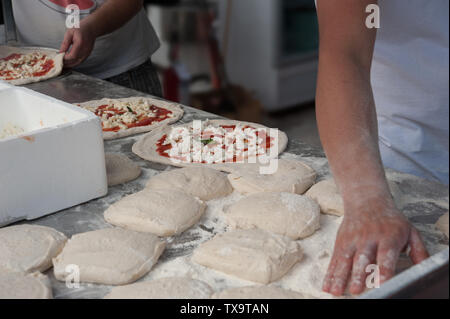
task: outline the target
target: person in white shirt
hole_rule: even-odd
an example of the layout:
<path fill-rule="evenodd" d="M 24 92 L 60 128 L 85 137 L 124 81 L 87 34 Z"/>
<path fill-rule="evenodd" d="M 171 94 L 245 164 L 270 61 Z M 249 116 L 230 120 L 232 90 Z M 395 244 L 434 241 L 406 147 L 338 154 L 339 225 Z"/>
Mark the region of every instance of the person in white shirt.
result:
<path fill-rule="evenodd" d="M 319 70 L 317 94 L 317 116 L 321 139 L 331 167 L 344 201 L 345 215 L 337 237 L 333 255 L 323 286 L 324 291 L 340 296 L 348 289 L 350 293 L 359 294 L 365 289 L 366 269 L 369 264 L 379 265 L 381 283 L 390 279 L 395 273 L 396 263 L 401 252 L 406 250 L 414 263 L 418 263 L 429 256 L 418 232 L 395 206 L 386 181 L 384 166 L 449 185 L 449 0 L 317 0 L 320 36 Z M 366 26 L 367 6 L 377 4 L 380 10 L 380 28 L 370 28 Z"/>
<path fill-rule="evenodd" d="M 55 48 L 66 53 L 64 60 L 65 68 L 72 68 L 77 71 L 145 92 L 161 96 L 161 87 L 155 70 L 151 62 L 151 55 L 159 48 L 160 43 L 143 8 L 143 0 L 38 0 L 34 1 L 24 0 L 13 0 L 13 10 L 19 42 L 24 45 Z M 68 28 L 66 21 L 71 13 L 66 11 L 69 5 L 76 5 L 80 10 L 80 16 L 81 20 L 79 28 Z"/>

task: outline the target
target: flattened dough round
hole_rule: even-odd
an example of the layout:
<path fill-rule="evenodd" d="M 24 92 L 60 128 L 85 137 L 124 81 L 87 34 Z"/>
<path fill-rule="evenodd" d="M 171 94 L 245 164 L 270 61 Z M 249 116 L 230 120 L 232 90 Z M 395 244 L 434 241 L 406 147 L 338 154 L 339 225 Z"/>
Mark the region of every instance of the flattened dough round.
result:
<path fill-rule="evenodd" d="M 39 273 L 28 274 L 12 272 L 2 272 L 0 275 L 0 299 L 53 299 L 50 283 L 47 277 Z"/>
<path fill-rule="evenodd" d="M 289 193 L 257 193 L 244 198 L 240 200 L 226 209 L 226 217 L 229 224 L 232 228 L 247 229 L 259 228 L 274 233 L 289 237 L 293 239 L 305 238 L 313 234 L 316 230 L 320 228 L 320 210 L 319 206 L 315 201 L 308 197 L 301 195 Z"/>
<path fill-rule="evenodd" d="M 267 284 L 280 278 L 286 274 L 296 263 L 302 259 L 303 253 L 299 243 L 294 241 L 287 237 L 256 229 L 251 230 L 236 230 L 217 235 L 211 240 L 200 245 L 193 253 L 192 260 L 196 263 L 239 278 L 264 284 Z"/>
<path fill-rule="evenodd" d="M 436 228 L 440 231 L 443 232 L 449 239 L 449 214 L 447 211 L 447 213 L 440 217 L 436 224 Z"/>
<path fill-rule="evenodd" d="M 59 254 L 63 248 L 67 240 L 66 236 L 52 228 L 42 226 L 30 225 L 19 225 L 0 229 L 0 273 L 2 269 L 10 271 L 21 272 L 34 272 L 38 271 L 43 272 L 52 266 L 52 258 Z"/>
<path fill-rule="evenodd" d="M 287 192 L 291 193 L 302 194 L 312 186 L 315 181 L 317 174 L 313 169 L 300 161 L 279 159 L 278 162 L 278 168 L 274 174 L 260 174 L 259 165 L 250 165 L 236 169 L 230 174 L 227 176 L 234 189 L 243 194 L 250 194 L 264 192 Z"/>
<path fill-rule="evenodd" d="M 105 212 L 104 217 L 108 223 L 128 229 L 141 232 L 151 233 L 160 236 L 170 236 L 181 233 L 196 223 L 204 213 L 206 206 L 202 201 L 190 195 L 180 191 L 174 190 L 170 191 L 166 190 L 154 190 L 146 189 L 142 191 L 124 198 L 110 206 Z"/>
<path fill-rule="evenodd" d="M 113 186 L 125 183 L 137 179 L 141 174 L 141 168 L 135 163 L 127 157 L 121 154 L 117 153 L 106 153 L 105 155 L 108 186 Z"/>
<path fill-rule="evenodd" d="M 80 282 L 85 282 L 112 285 L 122 285 L 134 282 L 149 272 L 164 250 L 166 244 L 155 235 L 136 232 L 118 228 L 108 228 L 74 235 L 69 241 L 59 256 L 53 259 L 55 278 L 61 281 L 65 281 L 66 277 L 74 270 L 65 271 L 68 265 L 75 265 L 79 267 Z"/>
<path fill-rule="evenodd" d="M 111 292 L 104 299 L 209 299 L 213 292 L 212 288 L 207 284 L 201 281 L 183 277 L 171 277 L 137 283 L 130 285 L 113 288 Z"/>
<path fill-rule="evenodd" d="M 226 196 L 234 191 L 225 174 L 213 169 L 205 167 L 185 167 L 187 168 L 177 169 L 161 173 L 151 178 L 147 184 L 147 188 L 152 189 L 174 190 L 179 190 L 205 201 Z"/>
<path fill-rule="evenodd" d="M 322 213 L 327 214 L 339 216 L 344 216 L 344 205 L 343 200 L 340 194 L 334 179 L 327 179 L 319 182 L 310 188 L 305 194 L 307 196 L 315 200 L 319 205 Z M 388 180 L 389 187 L 392 195 L 397 206 L 397 208 L 401 209 L 403 205 L 403 195 L 401 191 L 395 182 Z"/>
<path fill-rule="evenodd" d="M 311 296 L 288 290 L 274 286 L 246 286 L 248 287 L 243 287 L 227 289 L 219 293 L 215 293 L 212 297 L 212 299 L 312 299 Z"/>

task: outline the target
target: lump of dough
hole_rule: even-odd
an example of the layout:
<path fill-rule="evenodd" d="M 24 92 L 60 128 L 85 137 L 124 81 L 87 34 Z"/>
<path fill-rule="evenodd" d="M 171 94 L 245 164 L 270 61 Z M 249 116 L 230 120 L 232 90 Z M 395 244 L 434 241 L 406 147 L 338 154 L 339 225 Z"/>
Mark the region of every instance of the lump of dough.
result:
<path fill-rule="evenodd" d="M 67 240 L 66 236 L 52 228 L 42 226 L 30 225 L 19 225 L 0 229 L 0 271 L 4 270 L 20 272 L 34 272 L 38 271 L 43 272 L 52 266 L 52 258 L 59 254 L 63 248 Z"/>
<path fill-rule="evenodd" d="M 310 198 L 305 196 L 289 193 L 257 193 L 244 198 L 230 206 L 226 210 L 226 218 L 231 227 L 235 228 L 246 229 L 258 228 L 289 237 L 293 239 L 305 238 L 313 234 L 320 226 L 320 209 L 318 204 Z"/>
<path fill-rule="evenodd" d="M 213 294 L 212 299 L 312 299 L 312 297 L 308 295 L 300 293 L 274 286 L 246 286 L 248 287 L 243 287 L 227 289 L 222 291 L 223 292 Z"/>
<path fill-rule="evenodd" d="M 260 283 L 267 284 L 280 278 L 286 274 L 296 263 L 302 259 L 303 253 L 299 243 L 294 241 L 287 237 L 257 229 L 251 230 L 237 230 L 217 235 L 211 240 L 200 245 L 194 252 L 191 260 L 199 264 L 243 279 Z"/>
<path fill-rule="evenodd" d="M 127 157 L 121 154 L 117 153 L 106 153 L 105 155 L 107 176 L 108 186 L 113 186 L 125 183 L 137 179 L 141 174 L 141 168 L 131 160 Z"/>
<path fill-rule="evenodd" d="M 204 202 L 186 193 L 176 190 L 156 190 L 146 189 L 142 191 L 124 198 L 112 205 L 105 211 L 104 216 L 105 220 L 111 224 L 135 231 L 151 233 L 161 236 L 170 236 L 181 233 L 196 223 L 204 213 L 206 206 Z"/>
<path fill-rule="evenodd" d="M 47 277 L 39 273 L 28 274 L 24 273 L 8 272 L 0 272 L 0 299 L 52 299 L 53 297 L 50 283 Z"/>
<path fill-rule="evenodd" d="M 147 188 L 152 189 L 175 190 L 179 190 L 205 201 L 226 196 L 230 194 L 233 190 L 225 174 L 219 171 L 205 167 L 186 167 L 188 168 L 177 169 L 161 173 L 151 178 L 147 184 Z"/>
<path fill-rule="evenodd" d="M 449 239 L 449 214 L 447 211 L 447 213 L 440 217 L 436 224 L 436 228 L 440 231 L 443 232 Z"/>
<path fill-rule="evenodd" d="M 327 214 L 339 216 L 344 216 L 344 203 L 334 179 L 327 179 L 319 182 L 310 188 L 305 194 L 307 196 L 315 200 L 319 205 L 322 213 Z M 401 209 L 403 205 L 403 195 L 401 191 L 395 182 L 388 180 L 388 184 L 392 195 L 396 204 L 397 208 Z"/>
<path fill-rule="evenodd" d="M 291 193 L 302 194 L 312 186 L 315 181 L 317 174 L 313 169 L 300 161 L 278 159 L 278 170 L 273 174 L 262 175 L 259 170 L 259 165 L 251 165 L 245 167 L 234 169 L 232 173 L 227 176 L 234 189 L 243 194 L 250 194 L 264 192 L 287 192 Z"/>
<path fill-rule="evenodd" d="M 75 235 L 69 240 L 60 255 L 53 259 L 55 278 L 61 281 L 65 281 L 66 277 L 75 275 L 74 266 L 78 267 L 81 282 L 85 282 L 112 285 L 122 285 L 134 282 L 149 272 L 164 250 L 166 244 L 155 235 L 136 232 L 118 228 L 108 228 Z"/>
<path fill-rule="evenodd" d="M 183 277 L 172 277 L 170 278 L 165 278 L 149 281 L 141 282 L 125 286 L 117 287 L 113 288 L 111 292 L 104 299 L 209 299 L 213 292 L 212 288 L 207 284 L 201 281 Z"/>

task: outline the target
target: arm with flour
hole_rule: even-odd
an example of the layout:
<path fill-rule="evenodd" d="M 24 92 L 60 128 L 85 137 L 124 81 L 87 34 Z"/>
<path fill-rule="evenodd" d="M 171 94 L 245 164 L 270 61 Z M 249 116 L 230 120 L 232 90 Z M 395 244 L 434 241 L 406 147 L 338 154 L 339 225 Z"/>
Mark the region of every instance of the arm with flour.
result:
<path fill-rule="evenodd" d="M 378 132 L 375 105 L 370 82 L 370 72 L 377 30 L 365 27 L 366 13 L 366 6 L 377 1 L 372 0 L 318 0 L 317 5 L 320 29 L 320 51 L 317 96 L 317 116 L 321 139 L 336 181 L 344 200 L 345 216 L 337 237 L 334 252 L 323 287 L 324 291 L 337 295 L 343 294 L 348 286 L 351 293 L 358 294 L 365 290 L 366 268 L 370 263 L 379 265 L 381 283 L 391 278 L 394 274 L 399 255 L 407 246 L 411 248 L 410 257 L 416 264 L 429 256 L 419 234 L 396 208 L 387 183 L 378 146 Z"/>

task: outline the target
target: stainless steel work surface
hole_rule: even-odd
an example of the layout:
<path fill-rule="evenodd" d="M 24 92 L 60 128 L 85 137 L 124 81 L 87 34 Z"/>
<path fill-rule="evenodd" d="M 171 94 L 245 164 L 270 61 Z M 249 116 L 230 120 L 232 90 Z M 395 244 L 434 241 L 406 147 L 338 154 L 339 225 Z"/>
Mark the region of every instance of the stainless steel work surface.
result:
<path fill-rule="evenodd" d="M 109 188 L 109 194 L 102 198 L 26 223 L 43 225 L 52 227 L 66 234 L 70 238 L 73 234 L 109 227 L 103 218 L 103 212 L 113 203 L 125 196 L 141 190 L 150 177 L 168 168 L 167 166 L 143 160 L 131 152 L 132 145 L 138 140 L 140 136 L 133 136 L 117 140 L 105 141 L 105 152 L 118 152 L 126 155 L 142 167 L 143 173 L 140 178 L 129 183 Z M 448 211 L 448 200 L 449 192 L 447 187 L 438 183 L 428 181 L 405 174 L 395 173 L 396 181 L 403 193 L 408 195 L 409 201 L 403 210 L 405 214 L 414 225 L 420 230 L 432 253 L 435 254 L 445 249 L 448 240 L 434 228 L 434 224 L 442 214 Z M 134 96 L 146 96 L 144 94 L 74 72 L 68 72 L 57 78 L 48 81 L 27 85 L 26 87 L 71 103 L 80 102 L 106 97 L 115 98 Z M 170 239 L 168 247 L 161 257 L 158 263 L 164 263 L 172 260 L 176 257 L 189 255 L 199 243 L 199 232 L 208 232 L 212 235 L 218 231 L 213 228 L 207 227 L 200 221 L 198 225 L 180 235 Z M 82 284 L 80 289 L 68 289 L 64 283 L 56 281 L 51 270 L 47 272 L 51 280 L 56 298 L 101 298 L 112 288 L 107 286 L 88 284 Z M 389 292 L 414 282 L 413 278 L 423 276 L 428 271 L 433 272 L 437 265 L 448 264 L 448 249 L 436 257 L 430 264 L 424 266 L 426 271 L 422 267 L 421 271 L 413 271 L 411 275 L 400 277 L 400 281 L 396 284 L 395 279 L 391 281 L 390 285 L 383 286 L 368 297 L 386 297 L 392 295 Z M 319 179 L 329 174 L 323 152 L 297 140 L 291 141 L 286 152 L 293 156 L 306 158 L 310 162 L 319 161 L 324 164 L 319 172 Z M 188 107 L 184 107 L 186 113 L 181 121 L 185 123 L 195 119 L 207 119 L 220 118 L 218 116 Z"/>

